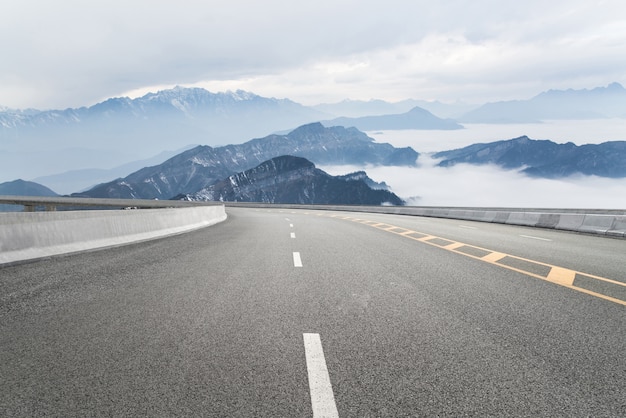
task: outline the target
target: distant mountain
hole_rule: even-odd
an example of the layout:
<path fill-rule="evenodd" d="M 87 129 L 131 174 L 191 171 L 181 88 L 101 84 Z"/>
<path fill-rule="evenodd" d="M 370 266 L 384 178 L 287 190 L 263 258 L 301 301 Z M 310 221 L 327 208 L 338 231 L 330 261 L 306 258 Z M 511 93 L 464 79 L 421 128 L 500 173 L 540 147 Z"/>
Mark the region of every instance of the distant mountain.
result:
<path fill-rule="evenodd" d="M 30 196 L 35 196 L 52 197 L 59 195 L 47 187 L 37 183 L 20 179 L 12 181 L 0 183 L 0 195 Z"/>
<path fill-rule="evenodd" d="M 266 137 L 251 140 L 243 144 L 220 147 L 199 146 L 179 154 L 156 166 L 143 168 L 122 179 L 99 185 L 85 192 L 74 195 L 98 197 L 133 198 L 151 198 L 168 199 L 179 194 L 193 193 L 221 179 L 256 166 L 265 161 L 281 155 L 291 155 L 306 158 L 318 164 L 331 165 L 359 164 L 414 166 L 419 154 L 409 147 L 405 148 L 396 148 L 389 144 L 377 143 L 370 137 L 354 128 L 334 127 L 326 128 L 320 123 L 312 123 L 298 128 L 286 135 L 270 135 Z"/>
<path fill-rule="evenodd" d="M 442 167 L 448 167 L 460 163 L 479 164 L 494 164 L 507 169 L 521 169 L 525 173 L 531 176 L 549 178 L 559 178 L 577 174 L 616 178 L 626 177 L 626 141 L 616 141 L 578 146 L 572 143 L 558 144 L 548 140 L 533 140 L 523 136 L 514 139 L 483 144 L 476 144 L 460 149 L 435 153 L 432 158 L 442 159 L 438 165 Z"/>
<path fill-rule="evenodd" d="M 0 184 L 0 195 L 27 196 L 38 196 L 51 197 L 58 196 L 55 192 L 40 184 L 33 182 L 19 179 L 17 180 L 1 183 Z M 23 207 L 19 205 L 0 204 L 0 212 L 19 212 L 23 211 Z"/>
<path fill-rule="evenodd" d="M 393 103 L 381 100 L 371 100 L 367 101 L 347 99 L 336 103 L 325 103 L 312 106 L 312 108 L 336 117 L 357 117 L 404 113 L 410 110 L 416 106 L 412 101 L 405 101 Z"/>
<path fill-rule="evenodd" d="M 425 109 L 437 116 L 443 118 L 450 118 L 455 120 L 464 114 L 480 106 L 478 105 L 459 101 L 452 103 L 446 103 L 438 101 L 410 100 L 415 104 L 414 105 Z"/>
<path fill-rule="evenodd" d="M 164 151 L 153 157 L 148 159 L 138 160 L 116 167 L 109 169 L 86 169 L 72 170 L 52 175 L 35 178 L 32 180 L 47 186 L 61 194 L 69 194 L 74 192 L 86 190 L 114 178 L 119 178 L 127 175 L 147 166 L 151 166 L 159 164 L 187 149 L 180 149 L 176 151 Z"/>
<path fill-rule="evenodd" d="M 60 110 L 17 110 L 5 109 L 0 112 L 0 141 L 5 152 L 0 155 L 0 164 L 3 168 L 3 174 L 14 178 L 28 176 L 36 177 L 85 168 L 108 168 L 151 156 L 164 150 L 182 148 L 192 144 L 223 145 L 242 142 L 248 139 L 322 119 L 329 115 L 286 99 L 267 98 L 243 91 L 212 93 L 204 89 L 176 87 L 132 99 L 126 97 L 112 98 L 89 107 Z M 22 168 L 27 160 L 29 164 L 29 173 Z"/>
<path fill-rule="evenodd" d="M 460 102 L 454 103 L 443 103 L 439 101 L 430 101 L 422 100 L 408 99 L 401 101 L 392 103 L 381 100 L 371 100 L 367 101 L 355 100 L 345 100 L 335 103 L 328 103 L 311 106 L 316 110 L 333 115 L 337 117 L 349 117 L 353 118 L 357 117 L 398 114 L 405 113 L 416 107 L 420 107 L 428 111 L 441 118 L 455 118 L 479 106 Z"/>
<path fill-rule="evenodd" d="M 355 118 L 342 117 L 323 122 L 327 126 L 336 126 L 355 127 L 360 130 L 366 131 L 381 130 L 421 129 L 436 129 L 447 130 L 462 129 L 463 127 L 454 121 L 449 119 L 441 119 L 426 110 L 419 107 L 415 107 L 406 113 L 399 114 L 372 116 L 366 116 Z"/>
<path fill-rule="evenodd" d="M 199 200 L 237 202 L 251 202 L 297 204 L 379 205 L 384 204 L 402 205 L 404 203 L 397 195 L 385 190 L 375 190 L 369 187 L 363 179 L 356 179 L 339 176 L 332 176 L 319 169 L 315 168 L 314 164 L 304 158 L 291 156 L 279 156 L 266 161 L 251 169 L 232 175 L 225 179 L 217 182 L 195 193 L 177 197 L 189 200 Z"/>
<path fill-rule="evenodd" d="M 488 103 L 461 116 L 457 119 L 463 123 L 526 123 L 560 119 L 587 119 L 610 118 L 626 118 L 626 89 L 618 83 L 613 83 L 605 87 L 600 87 L 589 90 L 550 90 L 527 100 L 504 101 L 500 102 Z"/>

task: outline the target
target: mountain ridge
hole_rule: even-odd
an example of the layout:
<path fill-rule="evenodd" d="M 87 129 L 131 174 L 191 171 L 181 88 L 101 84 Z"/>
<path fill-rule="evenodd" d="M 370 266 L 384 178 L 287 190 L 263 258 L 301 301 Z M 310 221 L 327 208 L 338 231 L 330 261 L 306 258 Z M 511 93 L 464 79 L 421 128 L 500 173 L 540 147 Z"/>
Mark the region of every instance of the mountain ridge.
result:
<path fill-rule="evenodd" d="M 402 100 L 397 102 L 389 102 L 378 99 L 372 99 L 367 101 L 346 99 L 339 102 L 333 103 L 324 103 L 311 106 L 313 108 L 322 112 L 330 114 L 336 117 L 345 117 L 356 118 L 366 116 L 375 116 L 405 113 L 416 107 L 420 107 L 441 118 L 455 118 L 479 106 L 478 104 L 471 104 L 462 102 L 446 103 L 436 100 L 432 101 L 411 99 Z"/>
<path fill-rule="evenodd" d="M 145 167 L 123 178 L 99 185 L 87 191 L 74 195 L 97 197 L 128 198 L 152 198 L 167 199 L 179 194 L 192 193 L 232 174 L 249 169 L 267 160 L 282 155 L 289 155 L 306 158 L 317 164 L 340 165 L 351 164 L 396 165 L 415 166 L 419 154 L 409 147 L 403 148 L 396 148 L 388 144 L 376 142 L 365 134 L 354 128 L 334 127 L 324 127 L 321 123 L 317 122 L 301 126 L 286 135 L 270 135 L 263 138 L 257 138 L 238 145 L 229 145 L 215 148 L 210 146 L 198 146 L 177 155 L 156 166 Z"/>
<path fill-rule="evenodd" d="M 349 127 L 355 127 L 360 130 L 364 131 L 383 130 L 425 129 L 449 130 L 460 129 L 464 127 L 451 119 L 442 119 L 434 115 L 430 112 L 418 106 L 417 106 L 404 113 L 384 115 L 356 117 L 357 118 L 345 117 L 337 118 L 327 121 L 321 122 L 326 126 L 339 125 Z"/>
<path fill-rule="evenodd" d="M 126 97 L 108 99 L 92 106 L 73 109 L 40 111 L 34 110 L 0 112 L 0 139 L 6 154 L 0 154 L 0 164 L 9 178 L 32 176 L 37 177 L 85 168 L 111 168 L 133 161 L 149 158 L 162 150 L 183 148 L 191 144 L 203 144 L 215 146 L 242 142 L 246 140 L 326 118 L 326 114 L 286 99 L 267 98 L 241 90 L 227 93 L 212 93 L 203 89 L 181 87 L 149 94 L 133 99 Z M 29 172 L 25 172 L 22 164 L 16 164 L 14 156 L 21 156 L 30 162 Z M 73 149 L 83 150 L 80 157 L 71 158 Z"/>
<path fill-rule="evenodd" d="M 587 144 L 578 146 L 570 142 L 563 144 L 558 144 L 549 140 L 535 140 L 523 136 L 518 138 L 488 143 L 475 144 L 462 148 L 433 154 L 433 158 L 441 160 L 437 166 L 448 167 L 462 163 L 478 165 L 485 164 L 494 164 L 506 169 L 519 169 L 528 176 L 547 178 L 560 178 L 578 174 L 583 175 L 592 175 L 611 178 L 626 178 L 626 141 L 611 141 L 599 144 Z"/>
<path fill-rule="evenodd" d="M 232 175 L 192 194 L 180 195 L 175 199 L 232 202 L 250 202 L 296 204 L 314 204 L 377 205 L 386 204 L 401 205 L 405 202 L 394 194 L 386 190 L 375 190 L 369 187 L 363 178 L 356 179 L 344 176 L 332 176 L 319 169 L 311 162 L 305 158 L 292 156 L 278 156 L 264 162 L 253 168 Z"/>
<path fill-rule="evenodd" d="M 547 120 L 574 119 L 626 118 L 626 90 L 621 84 L 614 82 L 605 87 L 598 87 L 591 89 L 585 89 L 549 90 L 541 93 L 527 100 L 519 100 L 503 101 L 487 103 L 462 115 L 457 120 L 462 123 L 533 123 Z"/>

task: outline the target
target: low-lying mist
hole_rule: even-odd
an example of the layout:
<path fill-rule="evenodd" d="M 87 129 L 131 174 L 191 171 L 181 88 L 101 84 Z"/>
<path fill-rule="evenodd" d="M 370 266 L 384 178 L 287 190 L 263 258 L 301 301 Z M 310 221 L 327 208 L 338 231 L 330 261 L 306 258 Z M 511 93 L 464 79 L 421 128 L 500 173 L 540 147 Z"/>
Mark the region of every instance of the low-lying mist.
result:
<path fill-rule="evenodd" d="M 374 181 L 387 183 L 393 191 L 410 205 L 434 206 L 573 208 L 626 209 L 626 178 L 614 179 L 591 176 L 575 176 L 559 179 L 545 179 L 529 177 L 516 170 L 506 170 L 494 165 L 479 166 L 462 164 L 447 168 L 436 167 L 437 161 L 430 157 L 435 152 L 460 148 L 468 145 L 510 139 L 525 135 L 535 139 L 548 139 L 558 143 L 572 142 L 578 145 L 626 139 L 626 118 L 610 120 L 556 121 L 534 124 L 496 125 L 466 125 L 466 129 L 454 131 L 399 131 L 367 132 L 378 142 L 386 142 L 398 147 L 410 146 L 421 154 L 418 160 L 418 167 L 395 167 L 319 166 L 332 175 L 344 174 L 358 170 L 365 170 Z"/>
<path fill-rule="evenodd" d="M 408 205 L 431 206 L 509 207 L 544 208 L 581 208 L 622 209 L 626 208 L 626 179 L 610 179 L 593 176 L 575 176 L 556 180 L 532 178 L 513 170 L 504 170 L 494 165 L 475 166 L 467 164 L 461 164 L 447 168 L 435 167 L 436 161 L 422 154 L 419 167 L 390 167 L 324 166 L 318 167 L 330 174 L 336 175 L 364 169 L 373 180 L 387 183 L 395 193 L 406 201 Z"/>

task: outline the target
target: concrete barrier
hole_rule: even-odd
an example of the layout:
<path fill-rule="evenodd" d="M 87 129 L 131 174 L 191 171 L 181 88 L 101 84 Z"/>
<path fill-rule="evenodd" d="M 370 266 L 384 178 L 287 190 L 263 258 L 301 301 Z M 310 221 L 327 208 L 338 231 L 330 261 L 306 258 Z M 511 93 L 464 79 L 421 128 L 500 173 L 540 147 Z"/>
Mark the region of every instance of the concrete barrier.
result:
<path fill-rule="evenodd" d="M 579 227 L 579 231 L 584 232 L 588 232 L 598 234 L 606 234 L 611 228 L 614 220 L 614 216 L 598 215 L 593 214 L 589 214 L 584 217 L 582 225 Z"/>
<path fill-rule="evenodd" d="M 511 212 L 504 223 L 509 224 L 515 225 L 530 226 L 535 226 L 538 222 L 541 215 L 540 213 L 515 212 Z"/>
<path fill-rule="evenodd" d="M 607 231 L 607 235 L 615 236 L 617 237 L 626 238 L 626 215 L 624 216 L 615 216 L 613 224 L 611 230 Z"/>
<path fill-rule="evenodd" d="M 53 212 L 0 213 L 0 264 L 5 264 L 57 255 L 125 244 L 172 235 L 212 225 L 226 219 L 226 213 L 223 205 L 197 207 L 127 210 L 96 210 Z"/>
<path fill-rule="evenodd" d="M 581 225 L 578 229 L 581 232 L 600 234 L 618 237 L 626 237 L 626 216 L 617 216 L 593 214 L 586 214 Z"/>
<path fill-rule="evenodd" d="M 626 215 L 609 213 L 562 213 L 537 210 L 505 210 L 501 209 L 495 210 L 486 209 L 480 210 L 468 210 L 444 208 L 412 209 L 407 208 L 405 212 L 395 210 L 394 213 L 398 214 L 467 220 L 483 222 L 496 223 L 533 227 L 564 230 L 583 233 L 604 235 L 622 238 L 626 238 Z"/>
<path fill-rule="evenodd" d="M 582 225 L 586 214 L 560 214 L 559 219 L 554 229 L 574 231 L 578 231 Z"/>
<path fill-rule="evenodd" d="M 251 203 L 240 203 L 226 202 L 226 206 L 239 207 L 276 208 L 345 211 L 358 212 L 393 214 L 409 216 L 418 216 L 455 219 L 553 229 L 590 234 L 597 234 L 620 238 L 626 238 L 626 210 L 578 209 L 542 209 L 520 208 L 474 208 L 440 207 L 392 206 L 367 206 L 321 205 L 275 204 Z"/>

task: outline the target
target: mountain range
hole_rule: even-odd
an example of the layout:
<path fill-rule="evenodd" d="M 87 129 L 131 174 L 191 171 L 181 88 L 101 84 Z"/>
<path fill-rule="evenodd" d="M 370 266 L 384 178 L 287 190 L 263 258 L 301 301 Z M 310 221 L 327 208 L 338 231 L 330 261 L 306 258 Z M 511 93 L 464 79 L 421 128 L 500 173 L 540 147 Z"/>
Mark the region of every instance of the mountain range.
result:
<path fill-rule="evenodd" d="M 71 170 L 116 167 L 133 161 L 150 158 L 162 151 L 185 148 L 196 144 L 219 145 L 244 142 L 249 139 L 323 119 L 328 115 L 286 99 L 265 98 L 245 91 L 214 93 L 198 88 L 176 88 L 147 94 L 139 98 L 112 98 L 89 107 L 60 110 L 5 110 L 0 112 L 0 162 L 4 172 L 13 178 L 29 176 L 33 178 L 66 172 Z M 23 168 L 26 162 L 30 165 L 27 173 Z"/>
<path fill-rule="evenodd" d="M 251 169 L 229 176 L 202 189 L 195 193 L 177 196 L 176 199 L 236 202 L 257 202 L 268 203 L 303 204 L 379 205 L 383 204 L 400 205 L 405 204 L 398 196 L 387 190 L 373 189 L 367 184 L 361 172 L 355 176 L 332 176 L 319 169 L 311 162 L 304 158 L 291 156 L 279 156 L 266 161 Z"/>
<path fill-rule="evenodd" d="M 383 130 L 397 130 L 416 129 L 445 130 L 463 129 L 463 126 L 450 119 L 442 119 L 434 115 L 430 112 L 420 107 L 415 107 L 407 112 L 399 114 L 355 117 L 342 117 L 323 122 L 325 126 L 346 126 L 355 127 L 360 130 L 364 131 Z"/>
<path fill-rule="evenodd" d="M 614 118 L 626 118 L 626 90 L 620 83 L 613 83 L 605 87 L 598 87 L 590 90 L 586 89 L 578 90 L 571 89 L 565 90 L 550 90 L 542 93 L 528 100 L 517 100 L 488 103 L 466 113 L 457 119 L 460 123 L 527 123 L 561 119 L 591 119 Z"/>
<path fill-rule="evenodd" d="M 314 163 L 303 157 L 279 154 L 283 151 L 313 156 L 323 164 L 333 165 L 350 164 L 360 165 L 345 157 L 358 155 L 362 164 L 382 165 L 386 164 L 415 166 L 418 154 L 410 148 L 399 149 L 387 144 L 379 144 L 355 128 L 332 127 L 327 129 L 318 123 L 301 126 L 286 136 L 274 135 L 249 141 L 245 144 L 214 148 L 207 146 L 199 146 L 181 153 L 156 166 L 146 167 L 126 177 L 102 184 L 75 196 L 141 198 L 241 201 L 252 201 L 273 203 L 360 204 L 403 204 L 402 199 L 392 193 L 386 183 L 376 183 L 361 171 L 342 176 L 331 176 L 316 168 Z M 548 140 L 535 140 L 524 136 L 513 139 L 472 145 L 458 149 L 436 153 L 432 157 L 439 160 L 437 165 L 443 168 L 465 163 L 477 165 L 489 164 L 541 178 L 560 178 L 575 175 L 590 175 L 613 178 L 626 178 L 626 141 L 616 141 L 578 146 L 572 143 L 559 144 Z M 0 184 L 0 194 L 55 196 L 54 192 L 35 183 L 18 180 Z"/>
<path fill-rule="evenodd" d="M 378 143 L 355 128 L 334 127 L 326 128 L 319 122 L 301 126 L 286 135 L 270 135 L 266 137 L 254 139 L 242 144 L 220 147 L 198 146 L 177 155 L 158 165 L 141 169 L 123 178 L 99 185 L 75 196 L 130 198 L 150 198 L 168 199 L 176 195 L 193 193 L 233 174 L 250 169 L 267 160 L 283 155 L 291 155 L 305 158 L 317 164 L 334 165 L 370 165 L 415 166 L 419 154 L 410 148 L 396 148 L 388 144 Z"/>
<path fill-rule="evenodd" d="M 198 144 L 216 146 L 238 143 L 272 133 L 287 132 L 303 124 L 329 119 L 336 115 L 299 104 L 288 99 L 267 98 L 245 91 L 215 93 L 199 88 L 176 87 L 132 99 L 125 97 L 112 98 L 88 107 L 60 110 L 14 110 L 0 107 L 0 164 L 3 168 L 2 174 L 8 179 L 23 177 L 31 179 L 56 176 L 85 188 L 101 181 L 102 170 L 110 170 L 137 161 L 149 159 L 162 152 L 191 147 Z M 375 129 L 394 128 L 387 122 L 394 117 L 386 113 L 378 125 L 370 122 L 368 126 Z M 412 127 L 422 128 L 416 110 L 411 113 Z M 439 129 L 433 121 L 439 119 L 433 115 L 425 120 L 428 128 Z M 449 129 L 450 123 L 440 122 L 444 129 Z M 407 115 L 398 115 L 397 120 L 407 119 Z M 390 110 L 395 106 L 388 104 Z"/>
<path fill-rule="evenodd" d="M 226 144 L 247 139 L 265 131 L 269 133 L 278 129 L 296 126 L 318 119 L 326 114 L 286 99 L 265 98 L 252 93 L 240 90 L 233 92 L 213 93 L 201 88 L 175 88 L 147 94 L 135 99 L 124 97 L 111 98 L 92 106 L 73 109 L 40 111 L 32 109 L 0 111 L 0 130 L 5 138 L 37 139 L 41 136 L 48 140 L 61 132 L 75 141 L 78 146 L 86 134 L 116 139 L 113 135 L 135 136 L 139 133 L 149 134 L 164 133 L 187 137 L 181 146 L 195 142 Z M 168 145 L 177 140 L 169 137 Z M 241 123 L 233 125 L 233 120 Z"/>
<path fill-rule="evenodd" d="M 359 130 L 428 129 L 458 129 L 463 127 L 451 119 L 443 119 L 410 100 L 394 103 L 379 101 L 351 101 L 308 107 L 286 99 L 265 98 L 245 91 L 211 93 L 203 89 L 177 87 L 134 99 L 113 98 L 89 107 L 50 111 L 0 109 L 0 167 L 5 178 L 36 178 L 46 185 L 61 185 L 80 195 L 99 197 L 133 197 L 167 199 L 180 194 L 193 194 L 231 176 L 243 173 L 280 156 L 302 157 L 317 165 L 365 165 L 415 166 L 419 154 L 411 148 L 396 148 L 388 144 L 378 143 Z M 578 174 L 620 178 L 626 176 L 624 166 L 626 159 L 623 142 L 618 141 L 595 145 L 560 144 L 521 137 L 510 140 L 472 146 L 436 154 L 441 167 L 462 163 L 499 165 L 506 168 L 519 169 L 531 176 L 555 178 Z M 525 122 L 559 118 L 605 118 L 626 117 L 626 90 L 617 82 L 607 86 L 586 90 L 549 90 L 528 100 L 489 103 L 465 113 L 459 120 L 484 123 Z M 458 111 L 470 105 L 447 107 L 447 112 Z M 445 110 L 447 105 L 437 102 L 427 102 L 432 106 Z M 275 133 L 291 126 L 301 126 L 284 134 Z M 255 138 L 240 144 L 241 139 Z M 340 110 L 344 117 L 335 117 Z M 267 136 L 255 137 L 265 131 Z M 362 173 L 366 182 L 372 182 Z"/>
<path fill-rule="evenodd" d="M 626 96 L 624 88 L 616 82 L 608 86 L 585 90 L 549 90 L 529 100 L 489 103 L 480 107 L 459 103 L 449 104 L 433 101 L 408 100 L 392 103 L 380 100 L 343 102 L 313 106 L 304 106 L 288 99 L 268 98 L 240 90 L 234 92 L 212 93 L 204 89 L 176 87 L 132 99 L 125 97 L 112 98 L 88 107 L 60 110 L 14 110 L 0 107 L 0 181 L 21 178 L 46 182 L 59 180 L 56 184 L 76 185 L 76 189 L 84 189 L 102 181 L 109 174 L 101 170 L 113 170 L 110 175 L 125 176 L 133 169 L 112 169 L 135 162 L 153 158 L 163 152 L 190 148 L 196 145 L 223 146 L 279 132 L 288 132 L 300 125 L 323 120 L 328 125 L 356 126 L 363 130 L 404 129 L 448 129 L 461 127 L 455 121 L 444 119 L 453 115 L 463 123 L 490 123 L 539 121 L 553 118 L 626 117 Z"/>
<path fill-rule="evenodd" d="M 89 189 L 101 183 L 108 182 L 112 179 L 123 177 L 144 167 L 157 165 L 170 158 L 188 149 L 184 148 L 176 151 L 164 151 L 150 158 L 146 159 L 138 160 L 109 169 L 89 168 L 71 170 L 61 173 L 34 178 L 32 181 L 43 184 L 54 190 L 60 194 L 68 194 Z"/>
<path fill-rule="evenodd" d="M 438 101 L 432 101 L 409 99 L 396 102 L 389 102 L 382 100 L 367 100 L 369 101 L 347 99 L 336 103 L 325 103 L 312 106 L 312 108 L 324 113 L 340 117 L 358 118 L 365 116 L 374 116 L 400 114 L 408 112 L 416 107 L 424 109 L 441 118 L 455 118 L 460 116 L 479 106 L 480 105 L 460 102 L 450 103 L 445 103 Z"/>
<path fill-rule="evenodd" d="M 535 140 L 523 136 L 518 138 L 483 144 L 475 144 L 460 149 L 435 153 L 432 158 L 441 159 L 437 166 L 448 167 L 462 163 L 478 165 L 485 164 L 494 164 L 506 169 L 520 169 L 525 174 L 536 177 L 549 178 L 559 178 L 577 174 L 614 178 L 621 178 L 626 177 L 626 141 L 613 141 L 600 144 L 589 144 L 578 146 L 572 143 L 558 144 L 548 140 Z"/>

